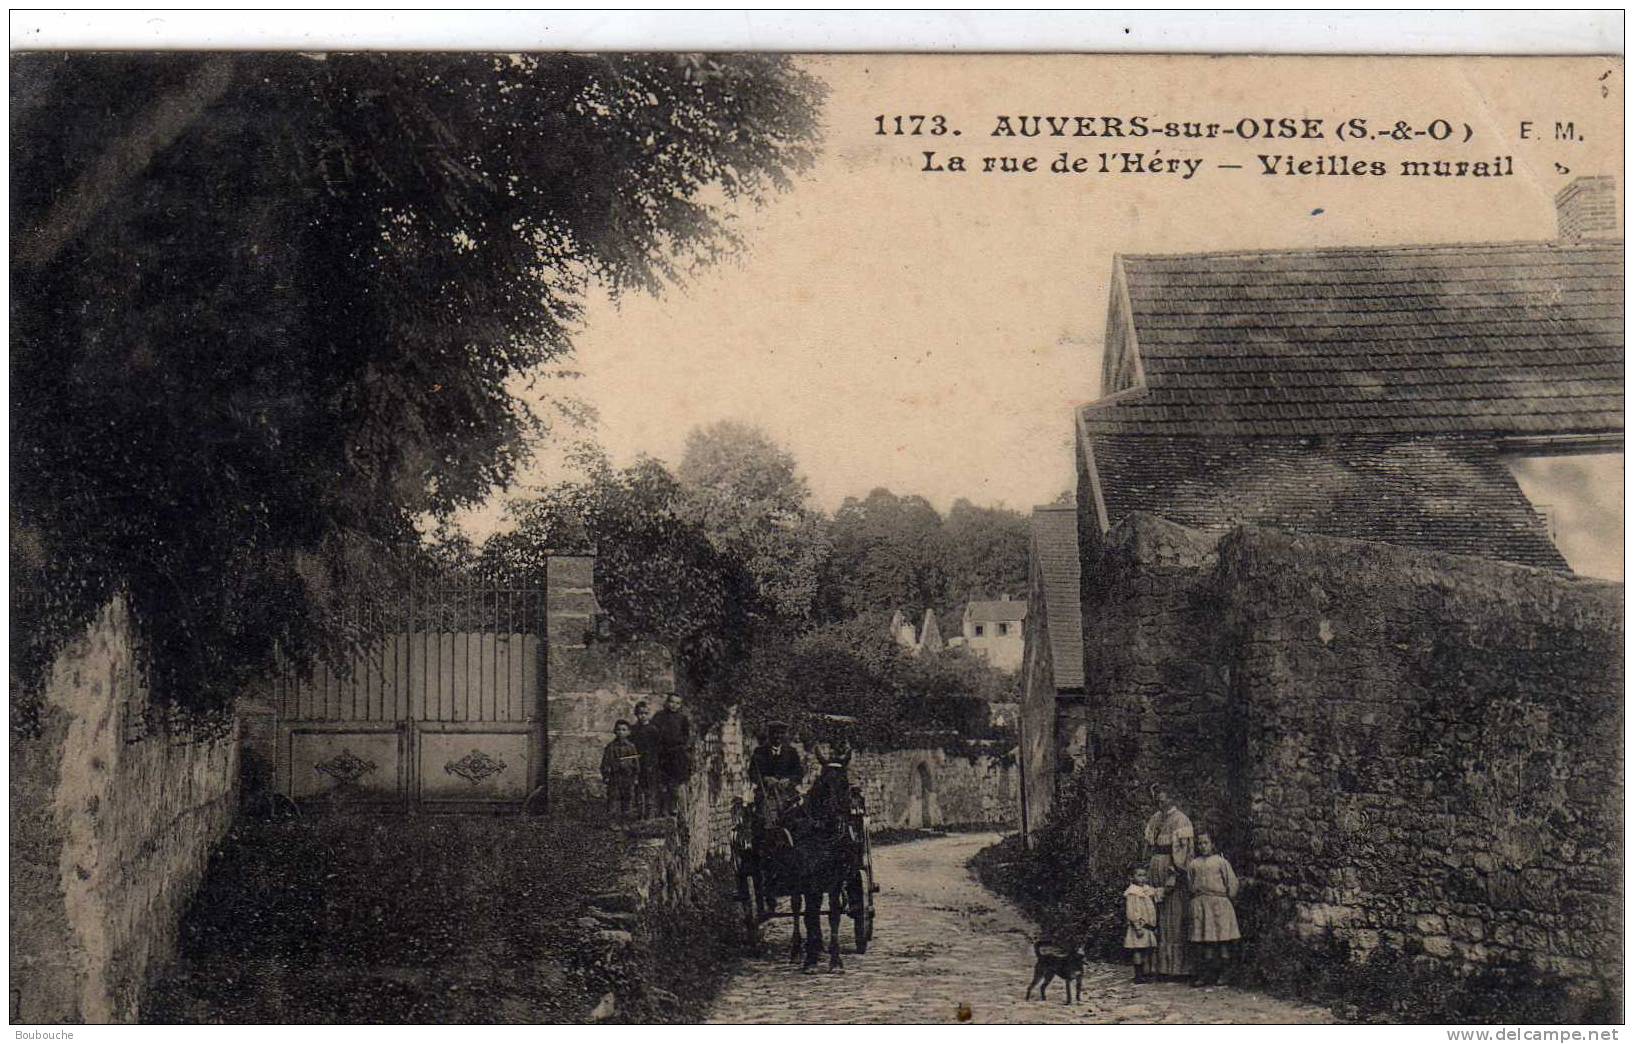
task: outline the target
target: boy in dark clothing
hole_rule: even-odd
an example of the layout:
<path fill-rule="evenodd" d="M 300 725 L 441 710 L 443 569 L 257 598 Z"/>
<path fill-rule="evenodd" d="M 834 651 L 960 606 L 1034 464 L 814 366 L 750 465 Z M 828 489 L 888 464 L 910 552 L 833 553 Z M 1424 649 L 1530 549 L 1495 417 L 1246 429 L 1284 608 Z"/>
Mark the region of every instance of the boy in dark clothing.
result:
<path fill-rule="evenodd" d="M 620 720 L 615 723 L 615 737 L 604 749 L 600 769 L 607 791 L 608 810 L 626 816 L 630 814 L 639 781 L 641 757 L 637 748 L 630 738 L 631 726 L 627 721 Z"/>
<path fill-rule="evenodd" d="M 677 693 L 670 693 L 667 698 L 664 709 L 654 716 L 652 723 L 657 735 L 657 769 L 658 815 L 673 815 L 676 810 L 678 788 L 685 784 L 690 774 L 692 730 L 690 720 L 682 710 L 683 700 Z"/>
<path fill-rule="evenodd" d="M 644 818 L 658 814 L 658 732 L 649 719 L 649 704 L 641 700 L 634 707 L 635 723 L 631 731 L 631 738 L 641 757 L 637 799 L 640 815 Z"/>

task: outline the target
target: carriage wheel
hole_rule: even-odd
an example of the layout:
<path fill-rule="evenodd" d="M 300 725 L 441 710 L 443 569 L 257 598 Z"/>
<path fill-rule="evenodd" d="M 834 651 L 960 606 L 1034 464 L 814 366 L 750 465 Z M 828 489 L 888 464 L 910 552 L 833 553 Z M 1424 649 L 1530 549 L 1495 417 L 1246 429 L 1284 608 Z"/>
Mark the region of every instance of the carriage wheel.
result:
<path fill-rule="evenodd" d="M 874 932 L 875 910 L 875 895 L 881 891 L 873 873 L 871 839 L 867 831 L 867 822 L 865 817 L 863 836 L 863 864 L 860 876 L 863 894 L 863 908 L 866 913 L 866 940 L 871 942 Z"/>
<path fill-rule="evenodd" d="M 760 939 L 760 897 L 756 894 L 753 878 L 745 873 L 740 853 L 734 847 L 732 854 L 732 865 L 733 875 L 736 885 L 736 897 L 740 908 L 745 940 L 751 947 L 758 946 Z"/>
<path fill-rule="evenodd" d="M 866 866 L 857 873 L 848 889 L 847 900 L 853 922 L 855 947 L 857 954 L 865 954 L 874 932 L 873 882 L 871 868 Z"/>
<path fill-rule="evenodd" d="M 740 900 L 745 943 L 751 948 L 757 948 L 761 941 L 761 923 L 757 911 L 757 903 L 752 899 Z"/>
<path fill-rule="evenodd" d="M 744 913 L 747 943 L 753 949 L 758 949 L 763 943 L 769 905 L 767 896 L 763 890 L 761 883 L 751 876 L 745 882 L 745 888 L 751 895 L 751 899 L 745 904 Z"/>

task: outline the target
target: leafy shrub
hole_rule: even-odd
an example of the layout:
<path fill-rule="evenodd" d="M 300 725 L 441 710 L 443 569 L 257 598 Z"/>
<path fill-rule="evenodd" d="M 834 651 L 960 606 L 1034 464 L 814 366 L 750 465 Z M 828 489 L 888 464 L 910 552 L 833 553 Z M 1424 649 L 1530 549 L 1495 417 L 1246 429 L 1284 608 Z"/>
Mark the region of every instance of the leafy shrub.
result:
<path fill-rule="evenodd" d="M 911 656 L 890 637 L 884 616 L 872 612 L 851 620 L 818 626 L 796 637 L 761 644 L 743 661 L 719 675 L 711 685 L 715 702 L 739 704 L 750 732 L 757 733 L 770 721 L 783 721 L 830 739 L 844 737 L 861 749 L 887 750 L 922 744 L 957 748 L 956 753 L 977 753 L 967 748 L 971 739 L 1013 744 L 1013 731 L 989 725 L 989 702 L 1015 699 L 1016 679 L 965 653 L 952 651 L 930 656 Z"/>

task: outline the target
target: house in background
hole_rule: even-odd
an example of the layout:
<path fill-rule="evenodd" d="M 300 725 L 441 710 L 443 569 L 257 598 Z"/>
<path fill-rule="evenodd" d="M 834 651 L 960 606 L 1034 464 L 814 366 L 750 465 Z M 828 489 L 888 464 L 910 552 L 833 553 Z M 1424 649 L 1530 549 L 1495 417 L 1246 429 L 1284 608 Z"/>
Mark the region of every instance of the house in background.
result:
<path fill-rule="evenodd" d="M 1085 745 L 1082 710 L 1084 699 L 1084 636 L 1081 615 L 1080 565 L 1076 508 L 1054 505 L 1034 508 L 1031 519 L 1027 612 L 1024 623 L 1023 688 L 1019 727 L 1024 772 L 1021 782 L 1022 842 L 1030 846 L 1032 834 L 1044 823 L 1054 801 L 1057 776 L 1075 768 L 1075 756 Z"/>
<path fill-rule="evenodd" d="M 1116 257 L 1103 366 L 1103 398 L 1078 412 L 1079 509 L 1087 540 L 1096 540 L 1130 512 L 1151 512 L 1187 527 L 1219 531 L 1243 524 L 1378 541 L 1570 572 L 1566 549 L 1592 572 L 1620 571 L 1621 497 L 1596 497 L 1595 474 L 1620 478 L 1623 429 L 1623 248 L 1616 234 L 1615 187 L 1609 179 L 1582 179 L 1558 197 L 1562 241 Z M 1549 504 L 1533 503 L 1527 489 L 1548 490 Z"/>
<path fill-rule="evenodd" d="M 947 647 L 940 630 L 940 625 L 933 609 L 927 608 L 920 626 L 917 630 L 903 610 L 895 610 L 889 625 L 891 636 L 912 655 L 940 652 Z"/>
<path fill-rule="evenodd" d="M 1024 646 L 1022 630 L 1027 611 L 1027 603 L 1005 594 L 999 600 L 974 600 L 967 603 L 962 616 L 960 636 L 948 640 L 948 647 L 965 648 L 984 659 L 996 669 L 1015 672 L 1021 665 Z"/>
<path fill-rule="evenodd" d="M 938 619 L 933 609 L 927 608 L 921 625 L 917 647 L 919 652 L 935 654 L 944 650 L 947 646 L 941 632 Z"/>
<path fill-rule="evenodd" d="M 905 613 L 900 609 L 894 611 L 889 626 L 891 636 L 900 646 L 910 651 L 916 651 L 918 642 L 916 629 Z"/>

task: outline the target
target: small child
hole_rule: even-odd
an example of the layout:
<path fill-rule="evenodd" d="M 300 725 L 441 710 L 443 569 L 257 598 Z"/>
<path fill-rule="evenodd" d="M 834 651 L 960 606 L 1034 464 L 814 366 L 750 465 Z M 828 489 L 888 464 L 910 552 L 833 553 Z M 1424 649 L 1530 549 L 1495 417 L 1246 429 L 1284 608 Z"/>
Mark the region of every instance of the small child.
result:
<path fill-rule="evenodd" d="M 1232 947 L 1241 937 L 1232 901 L 1238 892 L 1239 884 L 1233 869 L 1224 856 L 1215 852 L 1212 839 L 1206 832 L 1197 834 L 1197 852 L 1187 867 L 1191 892 L 1190 907 L 1190 941 L 1197 947 L 1199 970 L 1194 985 L 1218 985 Z"/>
<path fill-rule="evenodd" d="M 622 719 L 615 723 L 615 738 L 604 748 L 600 771 L 607 788 L 608 812 L 616 811 L 628 817 L 640 780 L 640 755 L 631 737 L 631 725 Z"/>
<path fill-rule="evenodd" d="M 1158 923 L 1156 905 L 1163 897 L 1165 889 L 1149 884 L 1149 868 L 1144 864 L 1137 864 L 1132 871 L 1132 881 L 1124 892 L 1127 927 L 1124 942 L 1134 968 L 1134 981 L 1139 984 L 1148 981 L 1150 965 L 1157 945 L 1155 929 Z"/>

